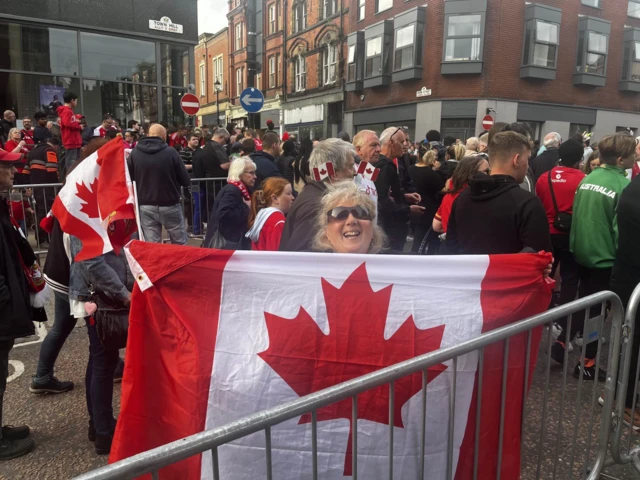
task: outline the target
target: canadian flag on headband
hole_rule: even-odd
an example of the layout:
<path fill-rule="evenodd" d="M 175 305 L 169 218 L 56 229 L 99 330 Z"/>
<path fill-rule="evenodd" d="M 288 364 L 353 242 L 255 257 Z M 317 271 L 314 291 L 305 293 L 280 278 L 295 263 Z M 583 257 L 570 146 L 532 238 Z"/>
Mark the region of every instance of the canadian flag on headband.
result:
<path fill-rule="evenodd" d="M 357 173 L 370 180 L 375 182 L 379 173 L 379 169 L 375 167 L 371 164 L 365 161 L 361 161 L 358 167 Z"/>
<path fill-rule="evenodd" d="M 547 310 L 551 289 L 542 276 L 551 254 L 404 257 L 400 256 L 305 253 L 220 251 L 133 241 L 126 250 L 137 285 L 132 298 L 121 407 L 110 457 L 110 463 L 233 421 L 428 352 L 460 344 L 490 330 Z M 480 414 L 479 479 L 497 478 L 504 343 L 484 348 L 481 412 L 477 412 L 478 352 L 458 356 L 455 376 L 451 360 L 428 369 L 425 479 L 446 479 L 449 420 L 453 415 L 453 470 L 456 480 L 473 479 L 476 416 Z M 351 436 L 358 431 L 358 478 L 387 479 L 389 456 L 390 386 L 384 385 L 358 395 L 357 422 L 353 423 L 350 398 L 316 410 L 319 479 L 351 478 Z M 422 377 L 419 373 L 396 380 L 393 415 L 394 470 L 401 479 L 417 479 L 420 466 Z M 510 338 L 501 474 L 504 480 L 519 479 L 523 382 L 532 379 L 536 356 L 525 373 L 526 335 Z M 271 427 L 273 479 L 282 480 L 312 479 L 312 428 L 310 415 L 302 415 Z M 220 478 L 231 480 L 266 478 L 265 432 L 259 432 L 218 447 Z M 213 478 L 211 454 L 206 452 L 160 470 L 160 479 L 200 480 Z M 537 351 L 541 333 L 540 328 L 531 335 L 531 351 Z M 287 283 L 295 287 L 274 290 L 272 285 Z"/>
<path fill-rule="evenodd" d="M 331 162 L 327 162 L 316 168 L 313 168 L 313 176 L 316 181 L 321 181 L 327 178 L 332 177 L 335 175 L 333 164 Z"/>
<path fill-rule="evenodd" d="M 83 249 L 76 255 L 75 262 L 95 257 L 113 250 L 118 251 L 128 240 L 132 232 L 136 230 L 134 201 L 132 184 L 126 164 L 124 147 L 124 143 L 121 137 L 116 137 L 84 160 L 67 176 L 65 184 L 54 201 L 51 212 L 60 223 L 61 228 L 64 232 L 77 237 L 82 241 Z M 115 224 L 116 220 L 134 220 L 124 225 Z"/>

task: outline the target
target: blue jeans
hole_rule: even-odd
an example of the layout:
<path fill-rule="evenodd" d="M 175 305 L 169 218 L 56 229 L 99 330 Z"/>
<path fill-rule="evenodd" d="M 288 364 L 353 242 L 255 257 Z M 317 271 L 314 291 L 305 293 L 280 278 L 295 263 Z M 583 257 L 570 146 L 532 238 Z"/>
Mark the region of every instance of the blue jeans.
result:
<path fill-rule="evenodd" d="M 201 195 L 199 191 L 193 191 L 192 194 L 193 216 L 193 235 L 200 235 L 202 231 L 201 206 Z"/>
<path fill-rule="evenodd" d="M 162 227 L 166 228 L 172 244 L 186 245 L 187 241 L 187 235 L 181 204 L 171 206 L 158 206 L 144 205 L 140 206 L 140 217 L 142 230 L 146 241 L 156 243 L 162 243 Z"/>
<path fill-rule="evenodd" d="M 72 331 L 78 320 L 71 315 L 68 295 L 55 291 L 54 324 L 52 328 L 48 333 L 43 342 L 40 351 L 39 359 L 36 374 L 35 383 L 46 383 L 50 381 L 54 370 L 54 365 L 61 350 L 67 338 Z"/>
<path fill-rule="evenodd" d="M 113 376 L 119 359 L 118 350 L 106 350 L 98 337 L 96 326 L 91 318 L 87 316 L 86 320 L 89 339 L 89 359 L 86 372 L 85 383 L 87 408 L 91 422 L 94 426 L 97 434 L 103 436 L 112 436 L 116 422 L 113 415 Z"/>

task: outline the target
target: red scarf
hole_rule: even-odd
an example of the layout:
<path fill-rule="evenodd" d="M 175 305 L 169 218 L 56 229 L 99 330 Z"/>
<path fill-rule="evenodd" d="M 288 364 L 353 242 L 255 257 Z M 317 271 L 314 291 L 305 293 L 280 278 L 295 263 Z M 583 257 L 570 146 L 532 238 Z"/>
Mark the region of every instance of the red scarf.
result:
<path fill-rule="evenodd" d="M 239 181 L 228 181 L 228 185 L 229 184 L 236 186 L 241 192 L 244 200 L 246 200 L 250 201 L 251 197 L 246 187 L 243 182 Z"/>

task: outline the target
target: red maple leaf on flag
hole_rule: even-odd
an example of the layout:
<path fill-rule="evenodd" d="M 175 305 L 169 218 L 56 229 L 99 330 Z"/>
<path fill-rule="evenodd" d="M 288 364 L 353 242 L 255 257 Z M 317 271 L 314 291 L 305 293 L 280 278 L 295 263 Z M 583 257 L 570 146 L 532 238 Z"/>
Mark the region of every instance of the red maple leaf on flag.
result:
<path fill-rule="evenodd" d="M 326 336 L 307 312 L 301 307 L 295 319 L 286 319 L 264 312 L 270 340 L 269 348 L 258 354 L 300 397 L 440 348 L 445 325 L 423 330 L 417 329 L 411 315 L 387 341 L 384 336 L 391 293 L 393 284 L 374 293 L 368 279 L 365 264 L 361 264 L 338 289 L 322 278 L 322 286 L 326 304 L 330 333 Z M 384 385 L 358 394 L 358 418 L 389 425 L 389 385 Z M 402 406 L 422 388 L 422 374 L 417 373 L 395 381 L 394 426 L 404 428 L 401 413 Z M 352 402 L 349 398 L 317 410 L 317 421 L 336 419 L 352 419 Z M 344 475 L 350 476 L 352 467 L 352 428 L 351 424 L 346 453 Z M 447 368 L 441 364 L 428 369 L 427 382 L 435 378 Z M 304 414 L 298 424 L 311 423 L 311 414 Z"/>
<path fill-rule="evenodd" d="M 321 169 L 323 170 L 320 170 L 320 174 L 325 175 L 327 173 L 325 169 Z"/>
<path fill-rule="evenodd" d="M 98 205 L 97 194 L 98 179 L 96 178 L 88 187 L 83 183 L 76 183 L 77 189 L 76 196 L 83 202 L 81 206 L 80 211 L 86 214 L 90 218 L 100 218 Z"/>

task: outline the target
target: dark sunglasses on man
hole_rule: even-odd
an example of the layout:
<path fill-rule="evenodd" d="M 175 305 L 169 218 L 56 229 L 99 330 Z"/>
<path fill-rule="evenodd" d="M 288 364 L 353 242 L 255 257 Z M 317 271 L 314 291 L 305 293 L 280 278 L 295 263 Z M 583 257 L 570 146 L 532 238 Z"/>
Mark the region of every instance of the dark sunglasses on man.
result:
<path fill-rule="evenodd" d="M 333 208 L 327 212 L 328 222 L 337 221 L 343 221 L 347 220 L 350 213 L 355 219 L 362 220 L 371 221 L 373 217 L 367 209 L 360 205 L 350 207 L 345 207 L 341 206 Z"/>

